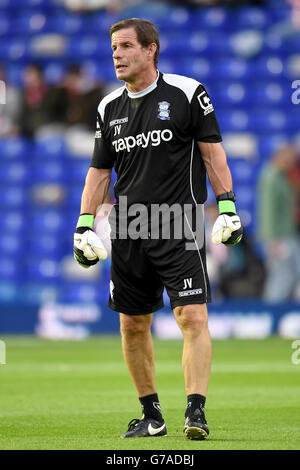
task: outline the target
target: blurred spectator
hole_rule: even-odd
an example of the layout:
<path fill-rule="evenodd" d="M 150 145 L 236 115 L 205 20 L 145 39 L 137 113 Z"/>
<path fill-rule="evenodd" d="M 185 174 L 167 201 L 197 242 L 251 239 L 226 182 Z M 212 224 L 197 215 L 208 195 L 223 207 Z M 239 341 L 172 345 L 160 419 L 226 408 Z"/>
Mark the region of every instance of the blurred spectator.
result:
<path fill-rule="evenodd" d="M 266 260 L 267 277 L 264 292 L 264 300 L 272 302 L 279 302 L 293 298 L 300 283 L 300 245 L 296 220 L 296 198 L 294 187 L 289 178 L 288 174 L 297 162 L 297 153 L 293 147 L 286 146 L 275 153 L 264 169 L 260 177 L 258 187 L 258 237 L 263 242 Z"/>
<path fill-rule="evenodd" d="M 98 105 L 104 94 L 103 88 L 100 84 L 96 84 L 85 75 L 79 65 L 72 65 L 69 68 L 62 84 L 52 89 L 49 98 L 49 104 L 51 111 L 51 120 L 57 123 L 61 123 L 68 127 L 80 124 L 85 125 L 87 129 L 94 130 Z"/>
<path fill-rule="evenodd" d="M 174 4 L 178 4 L 198 7 L 205 6 L 228 6 L 239 7 L 243 5 L 263 5 L 265 4 L 265 0 L 161 0 L 167 3 Z"/>
<path fill-rule="evenodd" d="M 298 234 L 300 237 L 300 159 L 296 159 L 295 163 L 288 171 L 288 177 L 294 189 L 294 192 L 296 200 L 296 222 Z"/>
<path fill-rule="evenodd" d="M 21 101 L 21 94 L 19 90 L 8 82 L 5 72 L 4 66 L 0 64 L 0 80 L 5 84 L 3 88 L 4 94 L 4 100 L 0 102 L 0 138 L 6 136 L 12 136 L 18 134 L 18 127 L 17 122 L 20 111 Z"/>
<path fill-rule="evenodd" d="M 214 222 L 218 215 L 218 209 L 215 203 L 208 203 L 205 208 L 206 226 L 206 233 L 207 267 L 212 285 L 214 298 L 240 298 L 261 297 L 265 274 L 263 263 L 256 254 L 251 240 L 245 232 L 240 243 L 233 247 L 228 247 L 224 244 L 214 245 L 211 240 L 211 230 Z"/>
<path fill-rule="evenodd" d="M 286 0 L 282 3 L 287 3 L 290 7 L 290 15 L 288 19 L 283 19 L 276 23 L 272 24 L 268 31 L 267 36 L 267 40 L 270 42 L 280 38 L 283 40 L 288 40 L 294 36 L 298 36 L 300 29 L 300 0 Z"/>
<path fill-rule="evenodd" d="M 143 2 L 143 0 L 60 0 L 68 10 L 82 12 L 88 11 L 105 9 L 109 11 L 120 11 L 125 8 L 129 6 L 133 6 L 139 4 Z"/>
<path fill-rule="evenodd" d="M 265 269 L 262 260 L 257 256 L 251 239 L 244 230 L 243 238 L 239 244 L 230 248 L 228 260 L 221 268 L 219 286 L 222 296 L 232 298 L 259 298 L 262 296 L 265 277 Z"/>
<path fill-rule="evenodd" d="M 222 296 L 219 286 L 221 281 L 221 271 L 223 266 L 227 263 L 229 256 L 229 249 L 223 244 L 215 245 L 212 241 L 211 236 L 213 225 L 215 221 L 219 214 L 217 204 L 214 202 L 210 202 L 208 201 L 205 205 L 205 225 L 206 247 L 206 260 L 208 273 L 214 298 L 221 298 Z"/>
<path fill-rule="evenodd" d="M 165 3 L 173 5 L 192 6 L 198 7 L 205 6 L 231 6 L 252 5 L 261 5 L 265 4 L 265 0 L 152 0 L 152 2 L 147 2 L 144 0 L 60 0 L 68 10 L 80 12 L 105 9 L 109 11 L 122 11 L 123 9 L 144 3 Z"/>
<path fill-rule="evenodd" d="M 39 65 L 35 64 L 31 64 L 26 66 L 23 72 L 23 94 L 21 102 L 21 109 L 19 117 L 19 126 L 21 134 L 31 138 L 33 138 L 40 126 L 46 124 L 49 120 L 49 113 L 48 88 L 45 82 L 42 71 Z"/>
<path fill-rule="evenodd" d="M 294 27 L 299 30 L 300 30 L 300 0 L 286 0 L 289 5 L 290 3 L 291 7 L 291 22 Z"/>

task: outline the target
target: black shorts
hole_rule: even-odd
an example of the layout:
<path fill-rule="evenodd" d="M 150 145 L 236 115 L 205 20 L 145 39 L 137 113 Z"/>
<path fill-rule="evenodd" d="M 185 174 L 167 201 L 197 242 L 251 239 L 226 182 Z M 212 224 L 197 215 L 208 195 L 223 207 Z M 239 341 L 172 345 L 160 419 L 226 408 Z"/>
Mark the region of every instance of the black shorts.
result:
<path fill-rule="evenodd" d="M 163 301 L 163 291 L 165 286 L 173 309 L 177 306 L 193 304 L 203 304 L 211 301 L 211 296 L 205 256 L 205 243 L 201 249 L 194 243 L 194 249 L 186 250 L 186 239 L 173 239 L 169 240 L 161 239 L 140 239 L 134 240 L 129 239 L 112 239 L 111 266 L 111 273 L 109 307 L 114 310 L 123 313 L 133 315 L 148 314 L 160 309 L 164 306 Z"/>

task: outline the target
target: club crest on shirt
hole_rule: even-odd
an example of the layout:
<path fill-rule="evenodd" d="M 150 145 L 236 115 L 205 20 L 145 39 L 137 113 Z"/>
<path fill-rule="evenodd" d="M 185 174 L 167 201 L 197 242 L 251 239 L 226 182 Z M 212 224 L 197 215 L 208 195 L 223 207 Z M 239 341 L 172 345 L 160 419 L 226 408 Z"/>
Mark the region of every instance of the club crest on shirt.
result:
<path fill-rule="evenodd" d="M 167 101 L 163 101 L 158 103 L 158 109 L 159 113 L 157 117 L 162 120 L 170 120 L 170 111 L 169 106 L 170 108 L 170 103 L 166 102 Z"/>

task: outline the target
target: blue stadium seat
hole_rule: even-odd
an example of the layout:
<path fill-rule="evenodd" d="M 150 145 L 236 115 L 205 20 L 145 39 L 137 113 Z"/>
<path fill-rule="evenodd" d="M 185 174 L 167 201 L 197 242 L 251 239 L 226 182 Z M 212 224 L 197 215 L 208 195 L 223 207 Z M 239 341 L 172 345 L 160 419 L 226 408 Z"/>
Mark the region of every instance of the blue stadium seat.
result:
<path fill-rule="evenodd" d="M 44 158 L 49 158 L 53 159 L 54 158 L 61 159 L 66 153 L 66 147 L 65 140 L 63 136 L 58 135 L 56 136 L 52 136 L 37 138 L 35 142 L 35 146 L 34 153 L 35 157 L 41 162 Z"/>
<path fill-rule="evenodd" d="M 175 58 L 180 55 L 186 55 L 193 52 L 192 48 L 187 41 L 186 36 L 182 33 L 172 34 L 168 34 L 164 33 L 166 34 L 161 34 L 160 39 L 160 53 L 165 56 L 171 58 Z"/>
<path fill-rule="evenodd" d="M 162 26 L 168 31 L 176 31 L 180 30 L 191 31 L 194 29 L 194 20 L 192 10 L 184 7 L 185 6 L 179 6 L 169 10 L 165 9 L 163 17 L 161 21 Z"/>
<path fill-rule="evenodd" d="M 205 85 L 209 84 L 213 85 L 213 82 L 215 78 L 213 72 L 212 63 L 206 58 L 197 58 L 189 56 L 177 61 L 178 73 L 195 79 L 199 81 Z"/>
<path fill-rule="evenodd" d="M 2 252 L 3 254 L 4 252 L 7 257 L 11 257 L 18 256 L 23 252 L 24 254 L 24 243 L 23 238 L 19 236 L 16 234 L 8 232 L 1 232 L 0 237 L 0 244 Z"/>
<path fill-rule="evenodd" d="M 169 58 L 162 55 L 159 62 L 159 70 L 163 73 L 175 73 L 179 74 L 184 72 L 180 72 L 181 68 L 180 66 L 180 62 L 176 63 Z"/>
<path fill-rule="evenodd" d="M 192 13 L 192 19 L 193 29 L 198 30 L 205 30 L 214 32 L 216 30 L 221 31 L 225 31 L 234 28 L 235 23 L 232 18 L 232 12 L 228 9 L 220 7 L 216 7 L 212 8 L 203 8 L 195 9 Z"/>
<path fill-rule="evenodd" d="M 269 132 L 284 132 L 288 124 L 288 116 L 282 110 L 276 109 L 266 109 L 258 108 L 252 110 L 249 114 L 249 118 L 248 127 L 249 131 L 253 131 L 259 134 Z"/>
<path fill-rule="evenodd" d="M 42 281 L 41 283 L 39 279 L 36 281 L 23 282 L 21 292 L 22 297 L 22 301 L 27 303 L 39 305 L 43 303 L 56 301 L 59 297 L 60 288 L 58 279 L 47 279 Z"/>
<path fill-rule="evenodd" d="M 189 12 L 184 7 L 172 8 L 164 2 L 145 1 L 140 3 L 134 2 L 133 6 L 126 6 L 118 16 L 108 16 L 108 19 L 112 21 L 107 27 L 108 31 L 110 26 L 121 19 L 135 17 L 144 18 L 153 22 L 157 26 L 158 30 L 165 29 L 170 30 L 175 28 L 178 30 L 188 26 L 186 20 L 190 18 Z"/>
<path fill-rule="evenodd" d="M 288 22 L 290 21 L 291 13 L 290 8 L 286 7 L 288 6 L 281 1 L 283 0 L 269 0 L 270 4 L 270 8 L 267 9 L 266 12 L 271 20 L 273 24 L 279 23 Z"/>
<path fill-rule="evenodd" d="M 10 209 L 23 207 L 27 202 L 27 193 L 26 188 L 22 185 L 15 185 L 17 184 L 6 186 L 4 183 L 2 186 L 2 193 L 0 203 L 0 207 L 3 209 L 8 208 Z"/>
<path fill-rule="evenodd" d="M 9 281 L 4 280 L 0 282 L 0 298 L 2 303 L 5 303 L 16 302 L 19 300 L 24 300 L 19 296 L 20 292 L 20 288 L 17 282 L 13 279 L 14 280 L 7 282 Z"/>
<path fill-rule="evenodd" d="M 256 60 L 249 62 L 249 73 L 248 77 L 259 78 L 265 78 L 273 80 L 275 79 L 279 79 L 285 75 L 287 71 L 286 68 L 286 60 L 278 54 L 272 55 L 265 55 Z"/>
<path fill-rule="evenodd" d="M 3 233 L 10 233 L 14 234 L 21 233 L 24 229 L 28 222 L 28 217 L 26 211 L 15 210 L 7 211 L 7 209 L 1 209 L 0 218 L 1 216 L 1 229 Z"/>
<path fill-rule="evenodd" d="M 233 179 L 233 181 L 239 184 L 241 183 L 246 184 L 246 183 L 250 184 L 253 182 L 254 172 L 254 166 L 252 162 L 245 159 L 231 159 L 230 162 L 230 169 Z"/>
<path fill-rule="evenodd" d="M 111 44 L 109 35 L 105 40 L 97 35 L 93 36 L 89 36 L 77 37 L 70 37 L 67 48 L 66 54 L 69 58 L 73 60 L 80 61 L 93 58 L 94 59 L 101 58 L 102 60 L 112 56 Z"/>
<path fill-rule="evenodd" d="M 258 151 L 259 149 L 259 155 L 262 160 L 263 161 L 268 158 L 272 155 L 281 147 L 291 142 L 290 141 L 289 136 L 283 133 L 273 133 L 275 134 L 270 133 L 272 134 L 267 134 L 259 138 Z"/>
<path fill-rule="evenodd" d="M 70 181 L 73 183 L 77 183 L 80 185 L 84 184 L 85 178 L 90 166 L 90 158 L 85 158 L 87 159 L 73 159 L 68 162 L 68 169 L 70 177 Z"/>
<path fill-rule="evenodd" d="M 290 91 L 286 83 L 282 83 L 279 81 L 265 81 L 263 82 L 257 82 L 253 84 L 253 90 L 254 98 L 253 103 L 255 102 L 261 104 L 262 106 L 277 105 L 284 105 L 289 102 L 290 98 Z"/>
<path fill-rule="evenodd" d="M 67 200 L 69 207 L 74 207 L 74 209 L 78 209 L 79 210 L 81 202 L 81 198 L 84 184 L 84 180 L 82 180 L 82 184 L 80 185 L 73 185 L 69 186 L 68 191 Z"/>
<path fill-rule="evenodd" d="M 32 153 L 32 144 L 27 139 L 22 137 L 16 138 L 4 138 L 0 139 L 0 149 L 1 159 L 14 160 L 14 159 L 18 160 L 22 158 L 28 160 Z"/>
<path fill-rule="evenodd" d="M 42 258 L 38 257 L 36 256 L 31 256 L 27 258 L 26 263 L 26 273 L 28 281 L 38 281 L 42 280 L 49 281 L 59 281 L 61 273 L 60 265 L 60 261 L 56 259 L 48 257 Z"/>
<path fill-rule="evenodd" d="M 250 131 L 249 124 L 249 119 L 248 110 L 244 109 L 234 109 L 222 108 L 218 106 L 218 119 L 222 132 L 235 132 Z"/>
<path fill-rule="evenodd" d="M 116 87 L 121 85 L 121 84 L 116 78 L 115 70 L 113 64 L 112 58 L 104 59 L 100 56 L 99 57 L 96 62 L 97 62 L 96 66 L 97 76 L 103 81 L 107 84 L 114 82 L 116 83 Z M 83 64 L 86 63 L 84 60 Z M 88 64 L 90 62 L 88 61 L 87 61 Z"/>
<path fill-rule="evenodd" d="M 50 258 L 56 260 L 60 260 L 64 252 L 64 247 L 61 238 L 59 238 L 54 234 L 41 233 L 36 237 L 33 236 L 29 237 L 27 233 L 26 245 L 27 245 L 29 253 L 36 257 L 45 258 Z"/>
<path fill-rule="evenodd" d="M 12 31 L 10 27 L 10 22 L 9 18 L 4 12 L 0 12 L 0 38 L 6 37 L 12 33 Z"/>
<path fill-rule="evenodd" d="M 190 35 L 186 42 L 187 52 L 190 51 L 201 56 L 205 55 L 210 58 L 212 54 L 222 57 L 226 56 L 230 56 L 234 52 L 232 44 L 230 35 L 223 35 L 219 32 L 212 35 L 201 31 L 197 31 Z"/>
<path fill-rule="evenodd" d="M 25 10 L 32 8 L 39 8 L 45 10 L 59 4 L 60 3 L 56 0 L 0 0 L 0 8 L 10 9 L 14 11 L 20 11 L 20 9 Z"/>
<path fill-rule="evenodd" d="M 74 283 L 64 283 L 63 288 L 61 294 L 61 301 L 66 302 L 74 302 L 72 303 L 82 302 L 86 303 L 91 302 L 103 301 L 103 292 L 99 285 L 99 281 L 95 282 L 86 283 L 88 282 L 77 283 L 73 282 Z M 105 299 L 107 302 L 107 293 Z"/>
<path fill-rule="evenodd" d="M 29 230 L 29 233 L 35 232 L 49 234 L 62 233 L 71 229 L 68 223 L 68 219 L 67 214 L 63 211 L 54 210 L 48 209 L 37 209 L 30 212 L 27 217 L 27 222 Z"/>
<path fill-rule="evenodd" d="M 29 46 L 27 42 L 21 39 L 13 39 L 9 38 L 8 40 L 2 40 L 0 43 L 0 60 L 7 61 L 15 61 L 19 62 L 24 60 L 28 60 L 30 56 L 29 51 Z"/>
<path fill-rule="evenodd" d="M 299 31 L 297 32 L 295 32 L 289 36 L 284 40 L 283 39 L 282 47 L 283 51 L 288 54 L 299 54 L 300 46 L 300 44 Z"/>
<path fill-rule="evenodd" d="M 244 82 L 240 81 L 238 82 L 225 82 L 220 86 L 217 87 L 214 91 L 215 102 L 217 103 L 217 106 L 224 106 L 244 105 L 242 106 L 252 104 L 253 100 L 253 93 L 252 88 L 245 86 Z"/>
<path fill-rule="evenodd" d="M 24 66 L 20 64 L 14 63 L 16 64 L 8 64 L 5 68 L 5 75 L 6 79 L 9 84 L 18 88 L 21 89 L 23 85 L 23 74 Z"/>
<path fill-rule="evenodd" d="M 86 27 L 86 33 L 88 34 L 103 35 L 104 33 L 106 39 L 109 38 L 109 30 L 111 26 L 115 23 L 120 20 L 119 16 L 107 13 L 103 11 L 98 11 L 93 14 L 90 18 L 88 23 L 85 23 Z"/>
<path fill-rule="evenodd" d="M 32 164 L 32 172 L 31 176 L 34 182 L 63 182 L 69 178 L 69 172 L 64 160 L 56 159 L 51 160 L 42 158 L 38 159 L 40 160 L 36 159 Z"/>
<path fill-rule="evenodd" d="M 238 24 L 241 29 L 252 29 L 250 28 L 256 29 L 260 28 L 261 29 L 266 28 L 270 23 L 270 17 L 267 11 L 263 8 L 256 7 L 252 7 L 236 9 L 235 13 L 233 15 L 233 20 Z"/>
<path fill-rule="evenodd" d="M 243 209 L 249 207 L 252 203 L 255 197 L 255 192 L 253 191 L 253 187 L 254 186 L 250 185 L 243 184 L 239 186 L 238 191 L 238 199 L 239 207 L 243 207 Z"/>
<path fill-rule="evenodd" d="M 64 64 L 57 62 L 49 62 L 45 65 L 44 70 L 44 75 L 46 83 L 50 85 L 56 85 L 61 83 L 63 79 L 65 72 L 65 68 Z"/>
<path fill-rule="evenodd" d="M 0 0 L 0 8 L 4 10 L 8 10 L 8 8 L 10 4 L 10 0 Z"/>
<path fill-rule="evenodd" d="M 244 59 L 235 57 L 229 57 L 225 59 L 220 57 L 213 61 L 212 66 L 213 72 L 216 77 L 221 77 L 228 80 L 235 80 L 246 79 L 249 75 L 250 70 L 250 66 L 248 62 Z"/>
<path fill-rule="evenodd" d="M 6 161 L 5 163 L 1 162 L 0 165 L 0 180 L 9 183 L 19 183 L 26 182 L 29 177 L 29 166 L 22 160 L 15 160 L 11 161 Z"/>
<path fill-rule="evenodd" d="M 48 23 L 49 25 L 49 29 L 65 35 L 82 34 L 86 33 L 89 34 L 90 30 L 90 17 L 86 15 L 82 14 L 73 14 L 69 13 L 69 14 L 64 13 L 59 15 L 52 15 L 49 19 Z"/>
<path fill-rule="evenodd" d="M 19 259 L 15 259 L 11 257 L 1 256 L 0 271 L 0 280 L 8 281 L 12 280 L 16 281 L 22 279 L 23 275 L 23 271 L 20 260 Z"/>
<path fill-rule="evenodd" d="M 42 10 L 38 11 L 34 11 L 28 10 L 28 12 L 24 12 L 20 15 L 18 15 L 12 19 L 12 25 L 11 25 L 17 35 L 23 36 L 47 32 L 49 31 L 48 24 L 48 20 L 46 14 Z"/>

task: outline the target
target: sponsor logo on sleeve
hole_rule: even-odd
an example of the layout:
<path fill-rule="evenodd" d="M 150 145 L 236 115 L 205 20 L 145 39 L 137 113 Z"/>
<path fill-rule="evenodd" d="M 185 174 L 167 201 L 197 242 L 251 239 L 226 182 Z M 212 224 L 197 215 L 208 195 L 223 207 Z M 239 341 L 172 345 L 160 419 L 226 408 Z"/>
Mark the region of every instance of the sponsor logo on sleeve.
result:
<path fill-rule="evenodd" d="M 202 91 L 197 97 L 199 101 L 201 107 L 204 111 L 204 115 L 206 115 L 214 111 L 214 109 L 210 99 L 206 92 L 207 91 Z"/>

